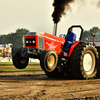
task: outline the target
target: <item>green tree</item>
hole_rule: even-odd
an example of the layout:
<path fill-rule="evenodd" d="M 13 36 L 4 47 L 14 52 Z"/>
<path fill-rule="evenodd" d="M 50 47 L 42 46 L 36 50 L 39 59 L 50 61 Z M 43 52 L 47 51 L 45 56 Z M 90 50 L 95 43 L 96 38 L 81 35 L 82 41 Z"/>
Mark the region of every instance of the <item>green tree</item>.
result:
<path fill-rule="evenodd" d="M 96 35 L 95 40 L 96 41 L 100 41 L 100 29 L 97 27 L 91 27 L 93 28 L 87 31 L 84 31 L 82 37 L 82 41 L 84 41 L 89 42 L 87 41 L 91 42 L 90 41 L 92 42 L 93 41 L 93 37 L 91 36 L 91 32 L 94 32 L 92 33 Z"/>
<path fill-rule="evenodd" d="M 18 28 L 15 33 L 10 33 L 6 35 L 1 35 L 0 38 L 1 42 L 0 40 L 0 44 L 5 44 L 12 43 L 13 47 L 22 47 L 23 46 L 22 41 L 23 35 L 26 35 L 27 32 L 29 32 L 29 30 L 25 28 L 20 28 L 22 29 Z"/>

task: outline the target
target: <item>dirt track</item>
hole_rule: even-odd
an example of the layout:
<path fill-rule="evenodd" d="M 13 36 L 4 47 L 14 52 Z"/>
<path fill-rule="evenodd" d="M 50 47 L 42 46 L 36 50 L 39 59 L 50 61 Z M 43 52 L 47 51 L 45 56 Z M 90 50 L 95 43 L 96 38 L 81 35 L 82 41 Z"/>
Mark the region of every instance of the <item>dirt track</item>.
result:
<path fill-rule="evenodd" d="M 58 100 L 75 99 L 79 99 L 88 97 L 92 97 L 92 98 L 96 97 L 100 97 L 100 79 L 85 80 L 81 80 L 65 79 L 52 79 L 47 77 L 43 71 L 26 71 L 24 72 L 0 72 L 0 100 L 34 100 Z M 3 68 L 6 66 L 2 66 Z"/>

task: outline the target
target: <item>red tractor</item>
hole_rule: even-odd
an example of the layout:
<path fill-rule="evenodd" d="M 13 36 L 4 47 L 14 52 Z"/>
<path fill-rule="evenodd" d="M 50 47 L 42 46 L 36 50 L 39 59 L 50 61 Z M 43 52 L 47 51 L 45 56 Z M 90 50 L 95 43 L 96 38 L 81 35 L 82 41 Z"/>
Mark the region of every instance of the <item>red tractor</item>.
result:
<path fill-rule="evenodd" d="M 24 48 L 13 48 L 12 51 L 13 63 L 16 68 L 21 69 L 25 68 L 28 65 L 29 57 L 35 59 L 35 58 L 40 60 L 40 63 L 41 67 L 44 71 L 48 77 L 62 77 L 67 75 L 67 73 L 69 73 L 75 78 L 83 78 L 87 79 L 94 78 L 97 76 L 98 66 L 98 60 L 99 56 L 98 53 L 99 47 L 95 47 L 92 45 L 86 42 L 82 41 L 81 40 L 83 32 L 83 28 L 79 25 L 80 26 L 73 26 L 70 28 L 79 28 L 81 29 L 81 33 L 79 41 L 77 41 L 72 45 L 70 47 L 68 53 L 64 52 L 63 51 L 63 46 L 65 42 L 65 39 L 49 34 L 45 32 L 31 32 L 27 33 L 25 37 L 25 41 L 26 47 Z"/>

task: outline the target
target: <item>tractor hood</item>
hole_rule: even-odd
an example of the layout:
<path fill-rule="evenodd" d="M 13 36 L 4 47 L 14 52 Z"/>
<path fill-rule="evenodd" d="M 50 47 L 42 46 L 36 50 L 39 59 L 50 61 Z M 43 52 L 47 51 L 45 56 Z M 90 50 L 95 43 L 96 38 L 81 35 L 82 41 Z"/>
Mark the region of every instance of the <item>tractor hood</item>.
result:
<path fill-rule="evenodd" d="M 39 37 L 44 38 L 48 40 L 49 40 L 60 43 L 62 45 L 64 45 L 65 39 L 63 38 L 58 37 L 45 32 L 28 32 L 25 36 L 25 38 L 30 38 L 31 36 L 31 38 L 35 36 L 35 37 Z"/>

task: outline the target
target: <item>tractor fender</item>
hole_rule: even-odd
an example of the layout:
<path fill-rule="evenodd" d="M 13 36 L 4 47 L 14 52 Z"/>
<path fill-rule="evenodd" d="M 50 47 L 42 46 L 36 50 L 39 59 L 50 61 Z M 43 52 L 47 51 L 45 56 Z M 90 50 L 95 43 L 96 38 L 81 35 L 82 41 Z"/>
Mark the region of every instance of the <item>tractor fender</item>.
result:
<path fill-rule="evenodd" d="M 28 48 L 12 48 L 12 57 L 15 57 L 17 53 L 20 53 L 21 55 L 21 57 L 26 57 L 28 50 Z"/>
<path fill-rule="evenodd" d="M 68 57 L 70 57 L 75 47 L 80 43 L 87 43 L 83 41 L 76 41 L 71 47 L 69 52 Z"/>

